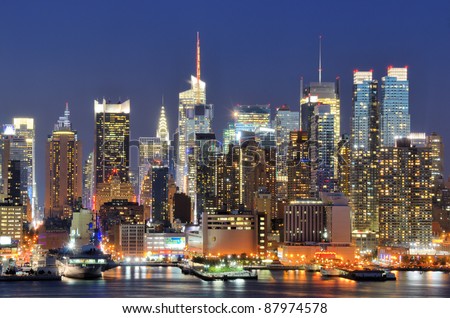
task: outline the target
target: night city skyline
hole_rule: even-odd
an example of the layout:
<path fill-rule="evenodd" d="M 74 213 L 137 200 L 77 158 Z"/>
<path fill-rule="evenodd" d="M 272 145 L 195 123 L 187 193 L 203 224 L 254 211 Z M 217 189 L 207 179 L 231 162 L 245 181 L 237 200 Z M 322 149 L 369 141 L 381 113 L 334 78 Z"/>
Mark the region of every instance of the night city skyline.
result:
<path fill-rule="evenodd" d="M 444 302 L 428 302 L 429 298 L 450 298 L 450 104 L 445 96 L 450 86 L 450 1 L 301 1 L 121 0 L 37 1 L 18 0 L 0 3 L 0 286 L 0 299 L 8 299 L 0 313 L 26 313 L 35 316 L 140 314 L 169 316 L 182 314 L 259 315 L 338 314 L 372 317 L 389 308 L 390 315 L 424 316 L 440 312 Z M 353 303 L 336 303 L 337 298 L 367 298 Z M 13 303 L 18 297 L 26 306 Z"/>
<path fill-rule="evenodd" d="M 421 16 L 422 5 L 397 2 L 393 4 L 379 3 L 369 8 L 360 8 L 355 1 L 339 4 L 324 1 L 319 25 L 315 26 L 318 17 L 308 13 L 322 8 L 310 8 L 305 4 L 287 2 L 281 3 L 210 4 L 201 1 L 192 5 L 174 2 L 180 10 L 168 10 L 170 5 L 162 2 L 122 4 L 118 2 L 69 4 L 47 1 L 37 7 L 33 4 L 3 4 L 0 39 L 3 47 L 0 51 L 2 99 L 2 123 L 9 123 L 13 117 L 35 117 L 39 197 L 43 199 L 44 169 L 44 146 L 47 135 L 51 134 L 52 126 L 64 109 L 65 101 L 69 102 L 72 123 L 83 143 L 84 160 L 93 148 L 93 101 L 104 97 L 114 102 L 131 99 L 131 139 L 154 135 L 158 119 L 152 113 L 158 111 L 164 96 L 170 134 L 174 132 L 177 121 L 178 93 L 188 88 L 190 75 L 195 73 L 195 32 L 200 31 L 202 42 L 202 78 L 207 84 L 207 102 L 214 104 L 213 128 L 220 140 L 225 123 L 231 119 L 232 106 L 236 104 L 271 104 L 273 117 L 276 107 L 286 103 L 292 108 L 299 106 L 299 77 L 303 76 L 306 84 L 318 80 L 318 36 L 323 34 L 323 81 L 333 81 L 337 75 L 341 78 L 341 132 L 350 132 L 352 69 L 374 70 L 374 78 L 381 79 L 389 65 L 409 67 L 411 131 L 438 132 L 447 140 L 445 113 L 440 93 L 444 91 L 449 66 L 445 59 L 450 49 L 447 41 L 450 17 L 446 15 L 448 4 L 439 1 Z M 366 15 L 377 17 L 371 24 L 367 22 Z M 196 14 L 202 15 L 202 19 L 190 19 Z M 419 15 L 423 23 L 414 22 Z"/>

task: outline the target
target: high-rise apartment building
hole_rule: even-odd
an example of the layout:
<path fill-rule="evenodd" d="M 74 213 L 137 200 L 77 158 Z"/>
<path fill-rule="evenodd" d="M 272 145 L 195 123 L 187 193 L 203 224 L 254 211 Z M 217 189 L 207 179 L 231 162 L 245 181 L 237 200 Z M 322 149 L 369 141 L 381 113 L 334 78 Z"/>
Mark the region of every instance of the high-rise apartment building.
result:
<path fill-rule="evenodd" d="M 72 213 L 72 209 L 78 198 L 82 196 L 82 148 L 81 143 L 78 139 L 77 132 L 72 129 L 69 118 L 70 112 L 67 103 L 64 116 L 60 117 L 52 133 L 48 138 L 47 142 L 46 165 L 46 178 L 45 217 L 70 217 Z"/>
<path fill-rule="evenodd" d="M 385 147 L 395 147 L 395 140 L 401 138 L 408 138 L 410 134 L 409 94 L 409 90 L 408 71 L 407 67 L 401 68 L 395 68 L 389 65 L 386 77 L 382 77 L 380 100 L 381 114 L 380 119 L 381 141 L 381 145 Z"/>
<path fill-rule="evenodd" d="M 372 71 L 361 71 L 355 70 L 353 74 L 353 102 L 351 122 L 350 149 L 350 160 L 349 193 L 353 216 L 352 220 L 353 224 L 353 239 L 357 244 L 361 251 L 372 251 L 376 248 L 379 226 L 377 185 L 378 179 L 378 152 L 380 144 L 379 117 L 378 82 L 372 78 Z"/>
<path fill-rule="evenodd" d="M 430 248 L 432 236 L 432 166 L 431 149 L 424 147 L 414 147 L 408 138 L 397 139 L 395 147 L 381 147 L 379 158 L 379 187 L 378 191 L 380 223 L 380 244 L 384 246 L 401 246 L 413 248 Z"/>

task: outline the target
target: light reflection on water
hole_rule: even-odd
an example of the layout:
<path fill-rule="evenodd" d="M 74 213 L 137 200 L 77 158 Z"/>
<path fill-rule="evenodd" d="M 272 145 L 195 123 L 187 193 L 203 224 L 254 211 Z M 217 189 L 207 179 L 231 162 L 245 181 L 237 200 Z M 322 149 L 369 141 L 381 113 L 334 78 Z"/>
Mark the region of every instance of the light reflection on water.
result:
<path fill-rule="evenodd" d="M 62 282 L 15 282 L 1 283 L 0 297 L 186 297 L 275 297 L 380 297 L 450 297 L 450 274 L 438 272 L 396 272 L 397 281 L 375 282 L 357 282 L 341 278 L 323 278 L 320 274 L 296 270 L 284 271 L 258 271 L 258 280 L 213 281 L 209 282 L 203 281 L 193 276 L 182 274 L 180 269 L 175 267 L 161 267 L 127 266 L 113 269 L 104 273 L 103 278 L 95 280 L 82 280 L 63 278 Z"/>

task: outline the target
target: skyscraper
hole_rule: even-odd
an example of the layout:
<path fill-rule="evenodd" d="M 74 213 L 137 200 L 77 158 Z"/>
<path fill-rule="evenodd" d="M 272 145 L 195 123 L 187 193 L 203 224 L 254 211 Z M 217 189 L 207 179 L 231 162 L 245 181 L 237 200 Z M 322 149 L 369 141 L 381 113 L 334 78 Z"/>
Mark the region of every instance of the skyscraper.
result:
<path fill-rule="evenodd" d="M 379 158 L 379 188 L 378 192 L 379 200 L 380 228 L 380 244 L 384 246 L 399 246 L 415 248 L 431 248 L 432 232 L 432 184 L 431 173 L 432 169 L 431 148 L 411 146 L 411 142 L 408 138 L 397 139 L 396 147 L 381 147 Z"/>
<path fill-rule="evenodd" d="M 169 133 L 166 116 L 164 104 L 163 106 L 162 104 L 161 109 L 160 116 L 158 124 L 157 132 L 156 133 L 156 137 L 160 139 L 161 143 L 161 158 L 163 162 L 164 166 L 169 166 L 169 150 L 170 140 Z"/>
<path fill-rule="evenodd" d="M 189 187 L 188 194 L 191 199 L 193 214 L 191 219 L 195 221 L 200 219 L 204 212 L 211 213 L 217 208 L 216 189 L 216 182 L 217 162 L 214 158 L 217 151 L 217 141 L 214 133 L 195 133 L 195 147 L 190 147 L 188 150 L 188 183 Z"/>
<path fill-rule="evenodd" d="M 399 138 L 408 138 L 410 133 L 409 97 L 409 83 L 407 73 L 408 70 L 406 66 L 403 68 L 395 68 L 389 65 L 386 77 L 382 78 L 380 102 L 381 102 L 381 115 L 380 119 L 381 131 L 381 145 L 385 147 L 395 147 L 395 140 Z"/>
<path fill-rule="evenodd" d="M 151 178 L 152 202 L 151 217 L 153 221 L 157 220 L 158 221 L 165 222 L 167 225 L 170 221 L 168 212 L 168 183 L 169 175 L 167 166 L 160 166 L 154 165 L 151 169 Z"/>
<path fill-rule="evenodd" d="M 311 133 L 310 137 L 311 147 L 311 189 L 317 196 L 319 192 L 329 192 L 334 191 L 337 181 L 337 148 L 338 144 L 335 139 L 335 128 L 337 124 L 335 115 L 331 111 L 331 105 L 315 105 L 310 128 Z"/>
<path fill-rule="evenodd" d="M 376 248 L 379 225 L 377 190 L 378 174 L 378 152 L 380 144 L 378 86 L 378 82 L 372 78 L 372 71 L 361 71 L 355 70 L 353 76 L 353 102 L 351 122 L 350 151 L 350 204 L 352 208 L 353 218 L 353 238 L 357 244 L 361 251 L 372 251 Z"/>
<path fill-rule="evenodd" d="M 333 191 L 336 185 L 338 170 L 338 145 L 340 138 L 340 95 L 339 91 L 340 85 L 340 80 L 338 76 L 335 82 L 321 82 L 322 75 L 321 50 L 319 56 L 319 82 L 311 82 L 309 86 L 303 89 L 303 78 L 301 82 L 300 111 L 300 130 L 308 132 L 311 143 L 311 176 L 312 180 L 311 191 L 317 195 L 321 191 Z"/>
<path fill-rule="evenodd" d="M 290 109 L 287 105 L 283 105 L 277 109 L 274 120 L 272 125 L 275 130 L 276 137 L 277 155 L 276 162 L 277 160 L 277 171 L 276 176 L 278 187 L 278 192 L 282 197 L 286 198 L 287 192 L 288 168 L 286 164 L 287 160 L 287 152 L 289 144 L 291 131 L 299 131 L 299 112 L 290 110 Z"/>
<path fill-rule="evenodd" d="M 46 217 L 70 217 L 75 203 L 78 198 L 82 196 L 82 148 L 81 143 L 78 139 L 76 131 L 72 130 L 71 124 L 69 119 L 70 113 L 67 103 L 64 116 L 60 117 L 52 133 L 48 138 L 47 142 L 46 165 L 46 181 L 45 214 Z"/>
<path fill-rule="evenodd" d="M 94 152 L 90 152 L 88 157 L 84 164 L 83 169 L 83 206 L 87 209 L 94 209 L 94 204 L 93 199 L 95 192 L 95 175 L 94 156 Z"/>
<path fill-rule="evenodd" d="M 35 219 L 38 208 L 38 203 L 35 173 L 35 133 L 34 118 L 13 118 L 14 134 L 10 147 L 10 159 L 20 161 L 21 167 L 21 189 L 23 201 L 27 215 L 24 219 L 30 222 Z"/>
<path fill-rule="evenodd" d="M 239 105 L 235 106 L 233 114 L 234 120 L 235 137 L 235 141 L 240 142 L 241 137 L 243 136 L 243 132 L 255 132 L 259 128 L 270 128 L 270 105 Z"/>
<path fill-rule="evenodd" d="M 434 132 L 426 137 L 426 147 L 431 148 L 432 170 L 432 177 L 435 187 L 439 181 L 443 179 L 444 175 L 444 146 L 443 141 L 441 136 L 435 132 Z"/>
<path fill-rule="evenodd" d="M 122 103 L 113 104 L 108 102 L 105 99 L 101 102 L 95 101 L 94 105 L 96 129 L 95 132 L 95 163 L 96 189 L 98 184 L 107 182 L 113 173 L 119 176 L 121 182 L 129 182 L 129 152 L 130 130 L 130 101 L 128 100 Z"/>
<path fill-rule="evenodd" d="M 309 142 L 308 133 L 305 131 L 290 131 L 290 140 L 287 158 L 287 170 L 288 174 L 287 189 L 287 201 L 289 202 L 300 199 L 306 199 L 311 197 L 311 168 Z"/>
<path fill-rule="evenodd" d="M 176 134 L 178 142 L 176 164 L 176 183 L 182 193 L 187 191 L 187 181 L 186 177 L 187 171 L 187 159 L 186 154 L 189 135 L 197 131 L 192 131 L 192 127 L 196 125 L 194 117 L 195 117 L 196 105 L 206 105 L 206 84 L 200 78 L 200 42 L 199 33 L 197 33 L 197 46 L 196 63 L 197 77 L 191 75 L 191 89 L 180 93 L 179 98 L 178 125 Z M 202 109 L 198 109 L 198 113 L 199 115 Z M 191 123 L 187 124 L 190 119 Z M 191 122 L 194 118 L 194 123 Z"/>
<path fill-rule="evenodd" d="M 300 109 L 300 128 L 305 131 L 310 131 L 311 119 L 314 115 L 314 109 L 316 105 L 330 105 L 330 114 L 334 115 L 335 117 L 336 124 L 334 128 L 334 138 L 336 142 L 336 150 L 337 148 L 337 143 L 340 138 L 340 107 L 339 84 L 339 78 L 337 78 L 335 82 L 312 82 L 309 87 L 306 87 L 302 93 Z"/>

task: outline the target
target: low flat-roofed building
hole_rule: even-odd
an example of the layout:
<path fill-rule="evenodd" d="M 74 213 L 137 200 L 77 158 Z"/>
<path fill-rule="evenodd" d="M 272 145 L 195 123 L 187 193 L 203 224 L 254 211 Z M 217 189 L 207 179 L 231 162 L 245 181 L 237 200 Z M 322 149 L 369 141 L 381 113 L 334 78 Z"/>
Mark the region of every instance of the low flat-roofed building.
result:
<path fill-rule="evenodd" d="M 119 227 L 120 247 L 119 249 L 122 254 L 124 258 L 129 257 L 137 257 L 141 258 L 145 256 L 144 241 L 145 224 L 121 224 Z"/>
<path fill-rule="evenodd" d="M 186 240 L 185 233 L 155 233 L 146 231 L 145 236 L 145 251 L 148 258 L 153 259 L 160 259 L 165 258 L 172 259 L 176 259 L 179 257 L 183 257 L 186 246 Z"/>
<path fill-rule="evenodd" d="M 257 214 L 249 213 L 233 214 L 229 213 L 211 214 L 203 213 L 202 224 L 198 231 L 188 233 L 188 252 L 209 255 L 215 255 L 240 254 L 244 253 L 249 254 L 256 254 L 258 250 L 258 241 L 257 237 L 258 233 L 258 219 Z"/>

